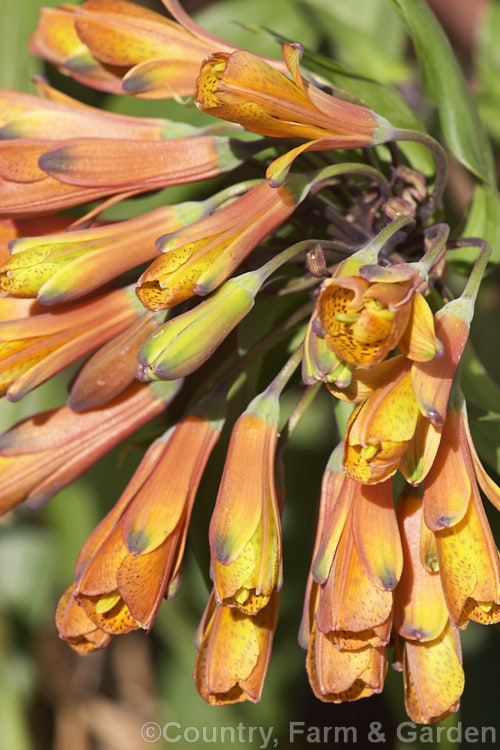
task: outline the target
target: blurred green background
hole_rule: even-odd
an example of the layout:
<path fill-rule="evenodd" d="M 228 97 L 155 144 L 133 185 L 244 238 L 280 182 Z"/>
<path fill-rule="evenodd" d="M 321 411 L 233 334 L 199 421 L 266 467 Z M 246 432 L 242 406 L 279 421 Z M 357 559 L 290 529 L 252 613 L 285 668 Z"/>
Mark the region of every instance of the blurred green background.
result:
<path fill-rule="evenodd" d="M 367 747 L 370 722 L 381 722 L 387 749 L 409 747 L 396 739 L 396 726 L 407 719 L 403 705 L 401 675 L 389 668 L 384 694 L 352 704 L 324 705 L 315 700 L 308 686 L 304 664 L 305 654 L 296 643 L 304 590 L 312 549 L 322 471 L 336 438 L 331 399 L 324 392 L 319 395 L 293 437 L 285 456 L 287 492 L 284 516 L 285 578 L 279 623 L 262 703 L 213 709 L 198 698 L 191 677 L 194 660 L 193 637 L 209 593 L 196 560 L 208 561 L 207 522 L 215 496 L 227 439 L 225 435 L 210 462 L 195 506 L 193 539 L 186 556 L 181 593 L 175 601 L 163 604 L 151 636 L 137 632 L 117 639 L 103 652 L 80 658 L 56 637 L 53 615 L 58 598 L 69 583 L 80 546 L 108 508 L 116 501 L 141 457 L 144 443 L 138 437 L 111 453 L 83 477 L 37 511 L 20 508 L 0 520 L 0 750 L 135 750 L 149 745 L 139 737 L 142 723 L 176 721 L 183 727 L 238 727 L 272 727 L 281 747 L 288 747 L 288 722 L 304 721 L 307 726 L 357 727 L 359 747 Z M 184 3 L 204 26 L 234 43 L 277 57 L 280 50 L 273 40 L 241 25 L 267 27 L 337 60 L 356 73 L 398 86 L 426 122 L 433 122 L 434 110 L 418 93 L 418 74 L 403 27 L 389 0 L 231 0 L 212 3 Z M 42 71 L 54 85 L 89 103 L 132 114 L 157 115 L 198 123 L 205 117 L 192 108 L 169 102 L 146 102 L 89 91 L 29 56 L 26 45 L 42 3 L 36 0 L 2 0 L 0 32 L 0 83 L 5 87 L 35 93 L 29 78 Z M 461 710 L 443 725 L 498 726 L 498 677 L 500 666 L 497 629 L 472 624 L 462 637 L 466 684 Z M 485 125 L 496 146 L 500 146 L 499 7 L 495 1 L 477 26 L 473 45 L 451 29 L 462 65 L 477 95 Z M 498 352 L 499 275 L 492 272 L 482 288 L 471 336 L 479 356 L 494 380 L 500 382 L 500 360 Z M 26 415 L 64 403 L 69 373 L 40 388 L 17 405 L 0 404 L 2 430 Z M 458 233 L 474 187 L 470 177 L 454 163 L 447 198 L 448 211 Z M 498 422 L 473 409 L 473 429 L 491 472 L 499 471 Z M 135 201 L 132 209 L 138 213 L 164 202 L 202 196 L 207 189 L 204 185 L 171 189 Z M 271 356 L 264 361 L 263 383 L 276 372 L 276 359 Z M 232 747 L 260 747 L 258 736 L 251 743 L 247 732 Z M 180 741 L 176 747 L 203 747 L 201 741 Z M 431 745 L 442 748 L 458 746 L 445 740 Z M 123 207 L 114 208 L 113 218 L 125 216 Z M 339 738 L 336 747 L 355 747 Z M 309 747 L 297 737 L 293 747 Z M 161 11 L 160 1 L 148 5 Z M 431 746 L 416 742 L 414 748 Z"/>

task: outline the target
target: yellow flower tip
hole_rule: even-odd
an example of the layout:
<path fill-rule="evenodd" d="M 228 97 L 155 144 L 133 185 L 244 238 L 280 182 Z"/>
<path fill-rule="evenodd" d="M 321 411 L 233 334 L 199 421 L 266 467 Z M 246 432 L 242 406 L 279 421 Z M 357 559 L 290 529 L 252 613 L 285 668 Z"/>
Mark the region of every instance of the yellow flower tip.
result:
<path fill-rule="evenodd" d="M 88 617 L 85 612 L 79 605 L 74 597 L 75 584 L 71 584 L 61 598 L 57 607 L 55 619 L 59 637 L 68 643 L 74 651 L 83 655 L 105 647 L 110 643 L 112 636 L 96 626 Z"/>
<path fill-rule="evenodd" d="M 212 573 L 217 601 L 235 606 L 246 612 L 265 605 L 273 590 L 278 590 L 281 584 L 281 531 L 274 471 L 274 460 L 277 441 L 277 426 L 268 422 L 265 418 L 246 413 L 238 420 L 232 433 L 221 483 L 210 525 L 209 536 L 212 554 Z"/>
<path fill-rule="evenodd" d="M 424 643 L 405 641 L 404 647 L 403 668 L 405 696 L 405 706 L 410 719 L 415 722 L 427 724 L 441 720 L 457 710 L 464 687 L 464 674 L 461 662 L 459 638 L 456 631 L 448 624 L 438 638 Z"/>
<path fill-rule="evenodd" d="M 197 690 L 205 701 L 211 705 L 226 705 L 247 700 L 257 703 L 260 699 L 270 655 L 274 631 L 276 626 L 279 602 L 279 595 L 275 593 L 267 605 L 254 615 L 243 614 L 235 609 L 217 605 L 212 593 L 202 619 L 196 640 L 197 654 L 193 676 Z"/>

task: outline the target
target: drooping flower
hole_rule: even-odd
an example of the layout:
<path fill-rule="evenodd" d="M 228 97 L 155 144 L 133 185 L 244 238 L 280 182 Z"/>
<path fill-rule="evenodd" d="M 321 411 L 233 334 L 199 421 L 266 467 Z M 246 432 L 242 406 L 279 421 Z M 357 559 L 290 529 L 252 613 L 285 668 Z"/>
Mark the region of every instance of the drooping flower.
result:
<path fill-rule="evenodd" d="M 136 380 L 137 359 L 140 348 L 157 327 L 159 322 L 157 314 L 145 312 L 130 326 L 122 333 L 118 335 L 102 346 L 86 361 L 71 384 L 67 405 L 74 411 L 78 412 L 98 408 L 113 400 L 131 385 Z M 118 361 L 120 366 L 115 366 Z"/>
<path fill-rule="evenodd" d="M 212 592 L 198 630 L 195 642 L 197 653 L 193 676 L 197 690 L 205 701 L 211 705 L 224 705 L 248 700 L 255 703 L 260 700 L 264 681 L 270 657 L 273 638 L 278 616 L 279 594 L 274 592 L 266 606 L 254 614 L 246 614 L 234 608 L 218 605 Z"/>
<path fill-rule="evenodd" d="M 408 488 L 398 500 L 398 517 L 404 553 L 404 564 L 401 580 L 395 591 L 394 627 L 400 639 L 399 643 L 402 659 L 406 709 L 413 722 L 424 723 L 438 721 L 457 710 L 464 685 L 464 675 L 461 663 L 461 651 L 458 633 L 451 623 L 444 596 L 434 537 L 425 527 L 423 520 L 421 492 Z"/>
<path fill-rule="evenodd" d="M 151 445 L 120 499 L 91 535 L 83 547 L 76 564 L 74 596 L 89 618 L 99 629 L 111 634 L 126 632 L 140 627 L 150 630 L 163 597 L 172 598 L 177 593 L 184 549 L 192 509 L 199 483 L 207 461 L 219 435 L 224 420 L 191 415 L 184 418 L 173 428 Z"/>
<path fill-rule="evenodd" d="M 387 139 L 390 126 L 384 119 L 367 108 L 329 95 L 302 77 L 299 67 L 300 45 L 284 44 L 283 57 L 292 80 L 256 55 L 241 49 L 230 54 L 224 51 L 211 54 L 202 65 L 195 92 L 195 103 L 202 110 L 223 119 L 242 124 L 246 129 L 266 136 L 306 138 L 307 142 L 274 161 L 266 173 L 274 184 L 281 184 L 294 159 L 304 151 L 349 148 L 374 145 Z"/>
<path fill-rule="evenodd" d="M 179 137 L 178 127 L 172 139 L 116 139 L 109 137 L 82 137 L 57 141 L 46 138 L 16 138 L 0 142 L 0 192 L 1 216 L 32 216 L 66 208 L 109 196 L 141 193 L 150 190 L 209 179 L 234 168 L 262 147 L 257 143 L 238 142 L 236 138 L 193 134 L 187 137 Z"/>
<path fill-rule="evenodd" d="M 74 584 L 71 584 L 62 596 L 57 607 L 55 619 L 60 638 L 67 642 L 76 653 L 85 654 L 106 647 L 111 642 L 112 636 L 99 628 L 88 618 L 84 611 L 77 603 L 74 597 Z"/>
<path fill-rule="evenodd" d="M 392 498 L 392 485 L 390 481 L 374 486 L 362 486 L 345 476 L 341 467 L 342 446 L 338 446 L 331 456 L 323 477 L 318 526 L 311 570 L 309 576 L 299 639 L 302 646 L 308 650 L 307 669 L 313 691 L 320 700 L 334 702 L 357 700 L 382 690 L 386 669 L 385 646 L 389 639 L 392 616 L 392 593 L 401 575 L 402 555 Z"/>
<path fill-rule="evenodd" d="M 350 477 L 356 481 L 370 483 L 383 481 L 394 475 L 397 470 L 401 458 L 407 449 L 415 433 L 419 416 L 419 409 L 412 386 L 411 375 L 411 364 L 402 357 L 395 358 L 396 371 L 388 382 L 373 391 L 372 395 L 359 405 L 351 415 L 346 430 L 344 460 L 346 471 Z"/>
<path fill-rule="evenodd" d="M 53 63 L 64 73 L 93 88 L 113 93 L 126 93 L 148 99 L 192 97 L 201 62 L 215 49 L 230 52 L 236 48 L 200 27 L 182 8 L 177 0 L 164 0 L 165 7 L 176 20 L 170 20 L 148 8 L 125 0 L 88 0 L 80 6 L 63 5 L 56 8 L 42 8 L 37 28 L 30 40 L 29 48 L 32 53 Z M 278 68 L 283 67 L 279 61 L 270 60 Z"/>
<path fill-rule="evenodd" d="M 121 93 L 121 79 L 126 70 L 104 65 L 94 58 L 77 35 L 74 23 L 77 6 L 66 4 L 54 8 L 50 7 L 41 7 L 37 27 L 29 41 L 29 49 L 31 53 L 49 62 L 58 68 L 62 74 L 73 76 L 78 82 L 99 90 L 111 93 Z"/>
<path fill-rule="evenodd" d="M 251 310 L 262 282 L 260 272 L 250 272 L 228 280 L 215 292 L 197 306 L 169 320 L 152 334 L 138 352 L 137 378 L 144 381 L 155 379 L 169 380 L 189 375 L 206 362 L 228 335 Z"/>
<path fill-rule="evenodd" d="M 169 121 L 158 118 L 142 118 L 112 113 L 84 104 L 73 98 L 58 92 L 46 84 L 39 84 L 39 96 L 4 89 L 0 89 L 0 140 L 43 139 L 58 141 L 76 138 L 94 137 L 117 140 L 139 140 L 156 141 L 168 137 L 169 129 L 175 127 Z"/>
<path fill-rule="evenodd" d="M 471 456 L 466 413 L 464 405 L 460 397 L 457 404 L 450 404 L 443 432 L 446 437 L 442 441 L 434 462 L 425 482 L 424 501 L 424 516 L 426 525 L 434 532 L 440 574 L 445 597 L 452 623 L 460 629 L 466 628 L 470 619 L 487 624 L 500 622 L 500 561 L 498 551 L 482 504 L 476 477 L 480 478 L 497 508 L 500 503 L 500 490 L 491 480 L 484 482 L 485 470 L 475 466 Z"/>
<path fill-rule="evenodd" d="M 267 605 L 274 591 L 279 589 L 282 583 L 281 530 L 274 472 L 279 408 L 277 398 L 265 393 L 255 399 L 234 425 L 228 450 L 224 470 L 209 530 L 211 553 L 211 575 L 214 582 L 214 593 L 217 603 L 226 607 L 234 607 L 245 613 L 253 615 Z"/>
<path fill-rule="evenodd" d="M 0 512 L 4 513 L 26 499 L 35 506 L 47 500 L 72 481 L 133 432 L 163 411 L 179 390 L 180 382 L 172 381 L 168 383 L 145 385 L 135 383 L 116 399 L 100 408 L 81 413 L 74 412 L 66 406 L 43 412 L 23 420 L 0 436 Z"/>

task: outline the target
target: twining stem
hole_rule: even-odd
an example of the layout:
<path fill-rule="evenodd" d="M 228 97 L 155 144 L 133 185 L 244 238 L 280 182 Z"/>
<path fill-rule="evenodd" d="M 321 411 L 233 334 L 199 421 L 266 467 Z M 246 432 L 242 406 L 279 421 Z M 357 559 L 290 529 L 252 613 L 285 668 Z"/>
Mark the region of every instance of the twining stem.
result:
<path fill-rule="evenodd" d="M 394 142 L 403 141 L 410 141 L 420 143 L 426 146 L 432 152 L 435 162 L 436 168 L 436 172 L 433 190 L 420 213 L 421 220 L 424 222 L 432 216 L 440 201 L 447 181 L 448 171 L 448 162 L 445 150 L 436 140 L 424 132 L 394 128 L 392 132 L 392 136 L 390 140 Z"/>

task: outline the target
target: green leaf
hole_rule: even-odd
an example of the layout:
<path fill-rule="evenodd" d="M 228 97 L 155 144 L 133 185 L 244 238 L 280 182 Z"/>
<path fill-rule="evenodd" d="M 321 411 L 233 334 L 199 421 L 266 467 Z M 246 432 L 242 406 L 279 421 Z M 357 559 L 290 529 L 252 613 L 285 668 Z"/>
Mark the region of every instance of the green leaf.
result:
<path fill-rule="evenodd" d="M 500 193 L 496 188 L 483 184 L 477 184 L 475 190 L 466 224 L 461 234 L 465 237 L 477 237 L 485 239 L 491 244 L 492 252 L 490 259 L 490 266 L 500 261 Z M 478 254 L 477 248 L 467 247 L 462 247 L 447 251 L 447 260 L 454 270 L 465 275 L 469 275 L 471 267 Z"/>
<path fill-rule="evenodd" d="M 425 93 L 438 107 L 440 123 L 449 148 L 456 158 L 475 175 L 485 181 L 495 185 L 495 172 L 492 151 L 477 110 L 451 46 L 443 30 L 424 0 L 390 0 L 400 12 L 405 22 L 421 66 Z"/>
<path fill-rule="evenodd" d="M 477 50 L 475 62 L 475 76 L 477 83 L 477 98 L 480 115 L 490 135 L 496 142 L 500 144 L 500 119 L 498 115 L 500 107 L 500 48 L 498 42 L 500 35 L 500 5 L 497 1 L 489 4 L 486 8 L 478 37 Z"/>
<path fill-rule="evenodd" d="M 397 84 L 407 80 L 411 75 L 411 70 L 404 56 L 406 37 L 404 27 L 397 13 L 383 0 L 351 0 L 347 3 L 328 0 L 302 0 L 307 9 L 310 27 L 317 28 L 324 40 L 329 42 L 337 57 L 351 70 L 362 75 L 369 71 L 371 77 L 385 83 Z"/>

